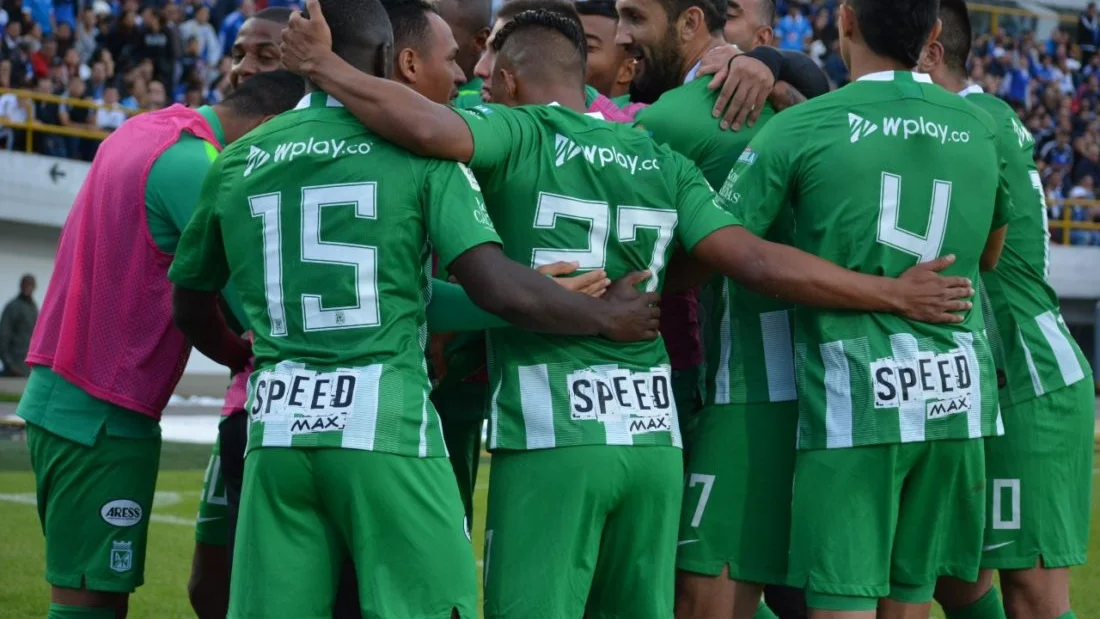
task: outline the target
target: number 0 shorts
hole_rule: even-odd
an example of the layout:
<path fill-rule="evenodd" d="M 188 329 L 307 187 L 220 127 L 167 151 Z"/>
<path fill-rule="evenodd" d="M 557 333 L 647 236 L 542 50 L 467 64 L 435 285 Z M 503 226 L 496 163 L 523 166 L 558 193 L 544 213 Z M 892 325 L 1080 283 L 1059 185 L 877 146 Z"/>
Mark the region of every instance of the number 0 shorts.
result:
<path fill-rule="evenodd" d="M 987 511 L 982 567 L 988 569 L 1028 569 L 1036 566 L 1041 556 L 1044 567 L 1055 568 L 1085 565 L 1088 546 L 1092 491 L 1095 418 L 1094 386 L 1087 379 L 1070 386 L 1003 410 L 1006 436 L 986 439 Z"/>
<path fill-rule="evenodd" d="M 346 449 L 261 448 L 247 454 L 230 592 L 229 619 L 331 619 L 334 598 L 344 561 L 349 557 L 355 565 L 363 617 L 450 619 L 455 608 L 462 619 L 475 619 L 478 594 L 474 556 L 464 526 L 464 512 L 448 458 L 418 458 Z"/>
<path fill-rule="evenodd" d="M 667 619 L 673 616 L 676 533 L 682 493 L 683 466 L 681 450 L 671 447 L 590 445 L 527 451 L 498 451 L 493 454 L 484 554 L 485 619 L 557 619 L 568 618 L 605 619 Z"/>

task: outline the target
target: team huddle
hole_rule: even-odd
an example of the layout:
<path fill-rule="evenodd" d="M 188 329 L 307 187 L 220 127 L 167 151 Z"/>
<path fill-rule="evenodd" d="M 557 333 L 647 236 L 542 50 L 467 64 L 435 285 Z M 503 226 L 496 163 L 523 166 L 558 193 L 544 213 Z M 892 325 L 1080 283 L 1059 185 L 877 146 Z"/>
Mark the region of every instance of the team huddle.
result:
<path fill-rule="evenodd" d="M 222 104 L 193 110 L 177 106 L 128 120 L 101 148 L 63 230 L 56 268 L 27 361 L 34 368 L 18 413 L 26 419 L 46 546 L 51 619 L 121 619 L 142 577 L 160 450 L 159 418 L 193 347 L 233 372 L 199 513 L 190 594 L 199 618 L 477 618 L 481 572 L 486 619 L 919 618 L 936 598 L 951 619 L 1071 619 L 1067 569 L 1087 561 L 1095 397 L 1087 360 L 1069 335 L 1047 277 L 1048 233 L 1032 138 L 1008 105 L 965 81 L 972 31 L 962 0 L 846 0 L 837 11 L 841 50 L 854 82 L 834 92 L 809 58 L 771 49 L 772 0 L 510 0 L 490 23 L 488 1 L 310 0 L 304 13 L 269 8 L 245 22 L 233 47 L 235 92 Z M 492 459 L 482 566 L 471 548 L 473 496 L 485 422 Z"/>

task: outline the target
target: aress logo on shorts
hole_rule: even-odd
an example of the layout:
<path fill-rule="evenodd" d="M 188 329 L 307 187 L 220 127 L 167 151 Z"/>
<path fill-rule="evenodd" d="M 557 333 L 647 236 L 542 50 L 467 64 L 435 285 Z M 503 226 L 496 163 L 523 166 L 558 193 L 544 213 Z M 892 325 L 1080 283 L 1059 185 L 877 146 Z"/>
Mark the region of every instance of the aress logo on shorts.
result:
<path fill-rule="evenodd" d="M 116 499 L 103 505 L 100 510 L 101 516 L 105 522 L 114 526 L 121 527 L 129 527 L 140 523 L 143 517 L 143 509 L 137 502 L 127 499 Z"/>

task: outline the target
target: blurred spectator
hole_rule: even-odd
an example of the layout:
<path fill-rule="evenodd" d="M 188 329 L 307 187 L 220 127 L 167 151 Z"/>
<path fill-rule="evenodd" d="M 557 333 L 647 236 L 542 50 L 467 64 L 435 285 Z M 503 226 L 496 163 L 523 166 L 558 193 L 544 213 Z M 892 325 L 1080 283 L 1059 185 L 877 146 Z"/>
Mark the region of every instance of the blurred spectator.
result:
<path fill-rule="evenodd" d="M 221 51 L 223 56 L 230 55 L 232 47 L 239 31 L 245 21 L 254 15 L 256 9 L 254 0 L 242 0 L 238 9 L 226 16 L 222 24 L 219 36 L 220 37 Z"/>
<path fill-rule="evenodd" d="M 96 111 L 95 122 L 96 128 L 100 130 L 109 132 L 118 128 L 128 117 L 124 109 L 120 104 L 119 93 L 116 86 L 110 85 L 105 89 L 104 98 L 97 102 L 104 106 L 100 108 Z"/>
<path fill-rule="evenodd" d="M 804 51 L 808 44 L 813 33 L 813 27 L 809 20 L 803 13 L 803 8 L 798 2 L 791 2 L 785 15 L 775 27 L 776 37 L 780 48 L 789 50 Z"/>
<path fill-rule="evenodd" d="M 1090 2 L 1087 6 L 1086 11 L 1080 15 L 1077 27 L 1077 42 L 1084 56 L 1084 62 L 1088 63 L 1092 56 L 1096 54 L 1097 46 L 1100 45 L 1100 25 L 1097 18 L 1097 6 L 1095 2 Z"/>
<path fill-rule="evenodd" d="M 45 155 L 62 158 L 67 156 L 67 145 L 65 136 L 43 132 L 40 132 L 34 136 L 34 145 L 36 152 Z M 36 122 L 49 125 L 60 126 L 61 122 L 59 104 L 52 101 L 42 101 L 36 100 L 34 104 L 34 118 Z M 38 80 L 35 92 L 46 95 L 55 95 L 54 84 L 51 78 L 43 77 Z"/>
<path fill-rule="evenodd" d="M 57 55 L 64 56 L 75 44 L 72 26 L 65 22 L 59 22 L 53 34 L 57 44 Z"/>
<path fill-rule="evenodd" d="M 23 0 L 24 10 L 29 10 L 31 19 L 41 27 L 43 34 L 51 34 L 55 22 L 54 17 L 53 0 Z"/>
<path fill-rule="evenodd" d="M 205 104 L 202 87 L 192 84 L 185 91 L 182 103 L 188 107 L 197 108 Z"/>
<path fill-rule="evenodd" d="M 49 69 L 54 59 L 57 58 L 57 44 L 55 39 L 51 36 L 47 36 L 42 40 L 40 48 L 32 54 L 30 59 L 32 64 L 34 74 L 36 78 L 46 77 L 49 73 Z"/>
<path fill-rule="evenodd" d="M 197 38 L 199 42 L 199 55 L 205 62 L 207 66 L 216 66 L 221 56 L 221 45 L 214 27 L 209 23 L 210 9 L 206 6 L 200 6 L 195 10 L 193 18 L 183 23 L 180 27 L 180 33 L 184 41 L 193 38 Z"/>
<path fill-rule="evenodd" d="M 143 108 L 145 104 L 148 92 L 148 82 L 134 69 L 124 80 L 124 86 L 128 96 L 120 102 L 122 107 L 132 110 L 138 110 Z"/>
<path fill-rule="evenodd" d="M 84 10 L 81 14 L 80 21 L 76 28 L 74 46 L 79 53 L 81 62 L 86 64 L 90 62 L 93 54 L 99 45 L 98 39 L 101 35 L 98 25 L 98 19 L 94 10 L 89 7 Z"/>
<path fill-rule="evenodd" d="M 66 75 L 66 82 L 70 79 L 74 77 L 84 80 L 88 80 L 91 76 L 91 69 L 85 64 L 80 61 L 79 54 L 75 48 L 71 48 L 62 55 L 62 66 Z"/>
<path fill-rule="evenodd" d="M 91 98 L 97 100 L 103 98 L 105 89 L 110 76 L 107 72 L 107 64 L 101 60 L 95 62 L 91 67 L 91 75 L 86 84 L 86 91 Z"/>
<path fill-rule="evenodd" d="M 68 102 L 73 100 L 92 104 L 92 99 L 86 95 L 86 87 L 84 81 L 75 76 L 70 79 L 68 87 L 63 96 L 63 101 L 59 107 L 59 117 L 61 125 L 70 128 L 88 130 L 95 129 L 93 111 L 90 107 L 69 105 Z M 94 156 L 96 144 L 95 140 L 71 136 L 67 136 L 67 150 L 70 157 L 79 158 L 89 162 Z"/>
<path fill-rule="evenodd" d="M 110 52 L 113 58 L 119 59 L 120 63 L 129 59 L 137 58 L 137 52 L 142 42 L 141 35 L 137 22 L 137 13 L 133 11 L 126 11 L 116 23 L 105 38 L 105 46 Z"/>
<path fill-rule="evenodd" d="M 9 57 L 15 52 L 22 35 L 22 22 L 16 19 L 8 22 L 4 27 L 3 35 L 0 39 L 0 56 Z"/>
<path fill-rule="evenodd" d="M 157 110 L 168 106 L 169 103 L 165 86 L 162 82 L 155 80 L 148 83 L 148 93 L 145 105 L 142 108 L 146 110 Z"/>
<path fill-rule="evenodd" d="M 0 118 L 15 123 L 25 123 L 27 119 L 27 108 L 24 100 L 11 93 L 0 94 Z M 7 149 L 23 150 L 24 146 L 25 132 L 20 129 L 15 129 L 8 127 L 0 127 L 0 145 Z M 12 64 L 9 59 L 0 59 L 0 88 L 11 88 Z"/>
<path fill-rule="evenodd" d="M 168 83 L 173 82 L 175 69 L 175 56 L 168 33 L 164 30 L 160 16 L 150 10 L 145 17 L 142 26 L 143 30 L 142 41 L 139 53 L 141 58 L 150 60 L 153 66 L 155 78 Z"/>
<path fill-rule="evenodd" d="M 35 277 L 28 274 L 21 278 L 19 286 L 19 294 L 6 305 L 0 317 L 0 361 L 4 366 L 3 375 L 25 377 L 29 375 L 29 369 L 25 362 L 32 334 L 38 315 L 38 308 L 33 296 L 36 289 Z"/>

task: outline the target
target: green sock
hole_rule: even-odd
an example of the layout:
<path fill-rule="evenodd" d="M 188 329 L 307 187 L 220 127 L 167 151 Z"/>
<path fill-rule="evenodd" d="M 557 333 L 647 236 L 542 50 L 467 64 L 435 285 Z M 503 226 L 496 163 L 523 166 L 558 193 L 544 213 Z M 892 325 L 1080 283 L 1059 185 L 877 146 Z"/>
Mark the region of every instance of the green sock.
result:
<path fill-rule="evenodd" d="M 764 600 L 761 600 L 755 613 L 752 619 L 778 619 L 777 615 L 765 604 Z"/>
<path fill-rule="evenodd" d="M 1072 610 L 1055 619 L 1077 619 L 1075 614 Z"/>
<path fill-rule="evenodd" d="M 116 613 L 115 609 L 107 608 L 90 608 L 70 606 L 51 603 L 49 607 L 49 611 L 47 619 L 115 619 Z"/>
<path fill-rule="evenodd" d="M 950 610 L 944 609 L 948 619 L 1006 619 L 1005 611 L 997 588 L 993 587 L 982 598 L 970 605 L 959 609 Z"/>

